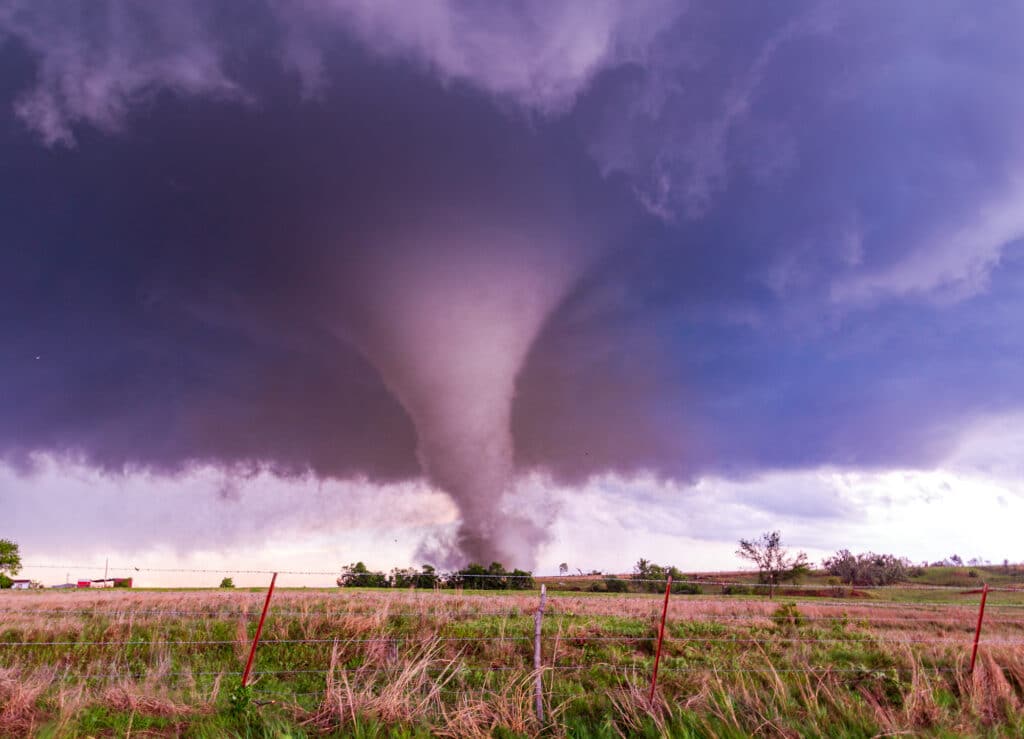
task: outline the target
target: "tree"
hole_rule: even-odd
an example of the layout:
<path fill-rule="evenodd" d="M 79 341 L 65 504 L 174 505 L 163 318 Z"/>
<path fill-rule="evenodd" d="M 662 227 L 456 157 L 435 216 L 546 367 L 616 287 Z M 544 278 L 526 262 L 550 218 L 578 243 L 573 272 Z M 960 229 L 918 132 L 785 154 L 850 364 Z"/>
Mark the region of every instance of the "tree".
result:
<path fill-rule="evenodd" d="M 235 586 L 231 577 L 224 577 L 220 583 L 219 588 L 234 588 Z"/>
<path fill-rule="evenodd" d="M 511 572 L 507 571 L 501 563 L 493 562 L 486 568 L 477 563 L 471 563 L 466 567 L 452 574 L 449 580 L 450 586 L 470 589 L 497 590 L 525 590 L 534 588 L 534 581 L 531 572 L 515 569 Z"/>
<path fill-rule="evenodd" d="M 389 587 L 388 577 L 382 572 L 370 571 L 362 561 L 344 566 L 341 574 L 337 579 L 337 584 L 342 587 L 369 587 L 384 588 Z"/>
<path fill-rule="evenodd" d="M 757 540 L 740 540 L 736 555 L 757 565 L 760 581 L 769 585 L 769 598 L 773 597 L 774 588 L 781 580 L 792 577 L 794 573 L 807 571 L 807 555 L 803 551 L 793 555 L 782 545 L 781 534 L 778 530 L 764 533 Z"/>
<path fill-rule="evenodd" d="M 683 573 L 673 565 L 663 566 L 642 558 L 634 566 L 634 570 L 631 578 L 634 582 L 636 591 L 645 592 L 663 592 L 668 575 L 672 577 L 675 582 L 672 586 L 672 593 L 694 593 L 699 592 L 699 588 L 679 581 L 685 580 Z"/>
<path fill-rule="evenodd" d="M 19 547 L 15 542 L 5 539 L 0 539 L 0 573 L 11 575 L 17 575 L 20 571 L 22 565 L 20 556 Z"/>
<path fill-rule="evenodd" d="M 563 562 L 559 566 L 559 572 L 561 576 L 565 576 L 568 572 L 569 568 L 568 564 Z"/>
<path fill-rule="evenodd" d="M 435 567 L 429 564 L 423 564 L 420 572 L 416 578 L 415 587 L 420 588 L 431 589 L 438 586 L 442 581 L 436 571 Z"/>

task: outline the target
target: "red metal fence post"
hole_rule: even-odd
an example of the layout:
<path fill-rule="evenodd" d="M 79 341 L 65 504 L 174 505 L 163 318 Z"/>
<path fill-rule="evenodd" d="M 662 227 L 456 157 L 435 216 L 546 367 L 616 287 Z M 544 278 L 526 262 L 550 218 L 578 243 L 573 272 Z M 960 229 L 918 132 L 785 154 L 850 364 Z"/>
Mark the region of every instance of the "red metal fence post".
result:
<path fill-rule="evenodd" d="M 978 648 L 984 613 L 988 589 L 987 583 L 983 586 L 976 629 L 970 663 L 969 673 L 973 673 Z"/>
<path fill-rule="evenodd" d="M 241 686 L 246 687 L 254 659 L 262 630 L 276 582 L 277 573 L 274 572 L 266 597 L 262 612 L 241 681 Z"/>
<path fill-rule="evenodd" d="M 667 581 L 658 638 L 649 697 L 649 702 L 653 703 L 655 692 L 662 647 L 668 605 L 672 581 L 671 575 L 669 575 Z"/>

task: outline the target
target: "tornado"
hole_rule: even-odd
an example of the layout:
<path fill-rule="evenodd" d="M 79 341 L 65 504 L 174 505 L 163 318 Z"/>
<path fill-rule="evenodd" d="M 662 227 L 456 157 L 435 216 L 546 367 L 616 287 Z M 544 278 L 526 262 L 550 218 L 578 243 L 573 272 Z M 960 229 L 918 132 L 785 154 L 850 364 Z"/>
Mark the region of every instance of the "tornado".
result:
<path fill-rule="evenodd" d="M 546 320 L 563 299 L 583 268 L 582 251 L 563 234 L 517 232 L 509 227 L 457 232 L 425 241 L 421 237 L 380 248 L 359 268 L 360 319 L 346 329 L 406 410 L 416 429 L 418 461 L 428 481 L 451 496 L 461 518 L 455 538 L 434 552 L 438 564 L 447 567 L 496 562 L 515 567 L 533 567 L 537 548 L 544 539 L 544 530 L 526 516 L 504 510 L 503 503 L 514 482 L 514 447 L 510 424 L 517 376 Z"/>

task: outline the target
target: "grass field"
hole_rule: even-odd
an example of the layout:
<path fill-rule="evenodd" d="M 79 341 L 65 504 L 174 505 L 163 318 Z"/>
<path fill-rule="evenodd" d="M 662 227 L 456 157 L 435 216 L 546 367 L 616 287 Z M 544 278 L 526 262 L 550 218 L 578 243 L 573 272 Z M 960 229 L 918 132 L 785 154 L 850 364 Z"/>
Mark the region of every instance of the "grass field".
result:
<path fill-rule="evenodd" d="M 544 722 L 534 717 L 533 624 L 537 592 L 506 594 L 441 591 L 285 590 L 275 593 L 250 690 L 238 686 L 264 595 L 258 591 L 95 591 L 3 593 L 0 597 L 0 735 L 83 736 L 111 735 L 266 736 L 344 735 L 365 736 L 869 736 L 909 733 L 926 736 L 1024 736 L 1024 613 L 1019 593 L 990 593 L 978 664 L 973 674 L 967 672 L 979 596 L 950 591 L 885 590 L 850 599 L 690 595 L 672 595 L 657 698 L 647 702 L 662 597 L 550 592 L 542 627 Z"/>

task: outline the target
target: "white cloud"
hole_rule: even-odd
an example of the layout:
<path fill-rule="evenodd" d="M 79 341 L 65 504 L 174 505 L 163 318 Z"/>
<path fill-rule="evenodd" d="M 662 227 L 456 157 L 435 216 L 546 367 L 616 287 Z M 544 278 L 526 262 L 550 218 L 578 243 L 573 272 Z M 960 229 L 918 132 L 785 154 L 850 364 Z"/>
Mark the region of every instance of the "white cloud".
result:
<path fill-rule="evenodd" d="M 113 476 L 75 464 L 40 456 L 35 458 L 35 470 L 25 475 L 0 465 L 0 510 L 4 511 L 0 536 L 19 542 L 25 562 L 82 564 L 99 563 L 108 555 L 112 564 L 155 567 L 331 570 L 361 558 L 382 566 L 413 563 L 413 552 L 426 534 L 451 530 L 456 525 L 456 511 L 446 496 L 418 482 L 380 485 L 358 480 L 321 482 L 314 479 L 283 479 L 266 471 L 234 476 L 210 467 L 198 468 L 176 477 L 137 472 Z M 172 574 L 146 577 L 148 582 L 196 582 L 204 579 Z M 307 579 L 298 579 L 296 584 L 313 584 Z M 323 584 L 324 576 L 311 580 Z"/>
<path fill-rule="evenodd" d="M 912 295 L 932 296 L 944 301 L 960 300 L 984 291 L 987 287 L 990 274 L 998 265 L 1004 251 L 1011 243 L 1024 237 L 1024 180 L 1019 180 L 1006 187 L 1004 191 L 979 204 L 972 215 L 949 232 L 946 224 L 940 221 L 939 228 L 894 263 L 872 270 L 858 270 L 833 282 L 830 296 L 837 302 L 866 303 L 893 296 Z"/>
<path fill-rule="evenodd" d="M 585 571 L 625 572 L 641 557 L 692 571 L 741 568 L 733 553 L 738 539 L 780 528 L 786 543 L 818 560 L 840 548 L 883 551 L 930 561 L 955 553 L 997 561 L 1021 559 L 1018 524 L 1024 515 L 1024 482 L 994 476 L 1002 468 L 986 462 L 987 472 L 976 471 L 974 452 L 987 432 L 1004 428 L 998 424 L 982 426 L 950 463 L 937 470 L 850 471 L 829 468 L 775 472 L 740 481 L 709 477 L 690 485 L 644 476 L 599 476 L 578 487 L 563 487 L 540 475 L 524 477 L 506 505 L 552 528 L 550 540 L 541 548 L 538 572 L 553 574 L 561 561 Z M 20 542 L 26 563 L 92 565 L 88 568 L 26 570 L 26 575 L 49 583 L 62 581 L 65 575 L 98 577 L 107 556 L 112 567 L 142 569 L 136 576 L 143 585 L 212 585 L 211 574 L 145 572 L 146 568 L 305 570 L 330 572 L 358 559 L 377 569 L 418 564 L 416 552 L 424 538 L 451 536 L 457 513 L 447 497 L 419 483 L 381 486 L 359 481 L 317 483 L 311 480 L 282 480 L 264 472 L 235 480 L 225 496 L 225 475 L 208 467 L 174 478 L 137 474 L 115 477 L 41 458 L 38 472 L 27 477 L 0 467 L 0 504 L 5 516 L 0 535 Z M 330 585 L 333 577 L 285 575 L 281 585 Z M 237 576 L 239 585 L 263 585 L 266 576 Z"/>
<path fill-rule="evenodd" d="M 161 90 L 188 95 L 201 95 L 242 100 L 248 97 L 226 74 L 220 46 L 210 32 L 199 4 L 188 2 L 160 3 L 141 6 L 115 2 L 78 7 L 18 0 L 0 9 L 0 42 L 7 35 L 21 44 L 37 58 L 36 85 L 16 98 L 15 114 L 47 144 L 74 144 L 73 125 L 83 122 L 107 133 L 119 130 L 130 108 Z"/>
<path fill-rule="evenodd" d="M 281 1 L 275 7 L 290 29 L 287 58 L 302 76 L 306 87 L 316 86 L 320 74 L 318 29 L 333 24 L 355 34 L 370 50 L 383 56 L 405 58 L 424 65 L 444 81 L 460 81 L 542 113 L 558 113 L 567 110 L 600 69 L 643 56 L 652 38 L 682 12 L 683 3 L 652 0 L 639 4 L 612 0 L 571 0 L 555 3 L 536 0 L 513 4 L 477 4 L 446 0 L 414 4 L 397 0 L 339 0 L 302 5 L 302 18 L 297 21 L 295 4 Z"/>
<path fill-rule="evenodd" d="M 593 480 L 579 490 L 552 488 L 551 495 L 561 504 L 551 543 L 541 551 L 541 560 L 549 570 L 562 561 L 585 570 L 623 571 L 642 557 L 690 571 L 739 568 L 744 566 L 733 554 L 738 539 L 778 528 L 789 547 L 806 550 L 815 562 L 841 548 L 889 552 L 918 561 L 934 561 L 958 552 L 965 559 L 976 556 L 996 561 L 1021 559 L 1018 524 L 1024 514 L 1024 484 L 951 469 L 923 470 L 853 471 L 826 468 L 769 473 L 740 482 L 710 476 L 691 486 L 641 477 L 634 478 L 604 477 Z"/>

